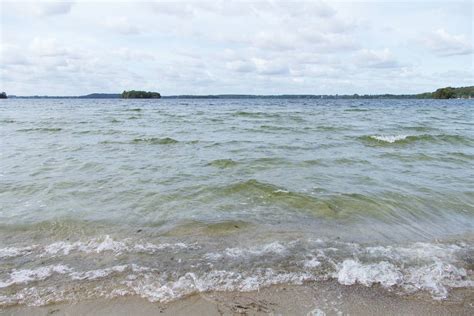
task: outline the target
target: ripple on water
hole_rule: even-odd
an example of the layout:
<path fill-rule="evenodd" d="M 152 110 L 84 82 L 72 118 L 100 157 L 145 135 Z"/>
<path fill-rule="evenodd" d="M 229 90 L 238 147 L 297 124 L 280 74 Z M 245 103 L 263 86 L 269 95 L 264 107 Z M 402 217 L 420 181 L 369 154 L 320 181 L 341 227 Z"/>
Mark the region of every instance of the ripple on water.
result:
<path fill-rule="evenodd" d="M 226 168 L 230 168 L 236 166 L 238 163 L 235 161 L 231 159 L 216 159 L 218 160 L 214 160 L 207 164 L 208 166 L 212 166 L 218 168 L 224 169 Z"/>
<path fill-rule="evenodd" d="M 150 138 L 137 138 L 133 139 L 132 143 L 138 144 L 142 144 L 161 145 L 176 144 L 180 142 L 170 137 L 160 138 L 152 137 Z"/>
<path fill-rule="evenodd" d="M 163 100 L 158 107 L 146 101 L 134 102 L 83 100 L 18 100 L 0 108 L 0 144 L 0 256 L 0 304 L 40 304 L 125 295 L 139 295 L 152 301 L 165 301 L 197 293 L 216 290 L 238 291 L 255 289 L 272 284 L 327 280 L 343 284 L 362 284 L 405 294 L 424 292 L 438 299 L 450 295 L 450 289 L 461 286 L 473 290 L 473 251 L 474 196 L 472 170 L 474 138 L 470 118 L 472 103 L 453 106 L 451 101 L 376 100 L 370 101 L 332 100 L 213 100 L 185 100 L 186 106 L 175 100 Z"/>
<path fill-rule="evenodd" d="M 25 129 L 20 129 L 17 131 L 22 132 L 40 132 L 51 133 L 58 132 L 62 131 L 62 128 L 27 128 Z"/>

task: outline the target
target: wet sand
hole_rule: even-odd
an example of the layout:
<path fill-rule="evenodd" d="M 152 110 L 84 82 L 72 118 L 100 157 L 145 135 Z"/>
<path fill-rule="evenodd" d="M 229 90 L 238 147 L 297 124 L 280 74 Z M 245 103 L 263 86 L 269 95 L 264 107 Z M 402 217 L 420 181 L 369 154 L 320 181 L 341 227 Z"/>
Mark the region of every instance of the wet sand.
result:
<path fill-rule="evenodd" d="M 343 286 L 331 281 L 294 286 L 278 285 L 252 292 L 213 292 L 190 296 L 167 304 L 159 303 L 153 303 L 139 297 L 124 297 L 109 299 L 104 298 L 73 303 L 53 304 L 39 307 L 13 306 L 1 310 L 0 315 L 155 315 L 233 315 L 237 314 L 252 315 L 265 315 L 269 314 L 278 315 L 474 315 L 474 291 L 463 289 L 453 290 L 448 300 L 434 300 L 428 296 L 418 296 L 398 295 L 376 286 L 370 288 L 358 285 L 350 286 Z"/>

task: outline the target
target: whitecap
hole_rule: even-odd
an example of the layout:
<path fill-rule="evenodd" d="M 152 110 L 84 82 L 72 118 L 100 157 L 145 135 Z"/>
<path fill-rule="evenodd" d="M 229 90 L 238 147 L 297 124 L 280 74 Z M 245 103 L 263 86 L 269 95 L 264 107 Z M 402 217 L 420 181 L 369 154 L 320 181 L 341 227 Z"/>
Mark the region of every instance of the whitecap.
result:
<path fill-rule="evenodd" d="M 65 274 L 73 270 L 67 266 L 60 264 L 57 265 L 54 265 L 32 269 L 13 270 L 10 274 L 8 279 L 4 281 L 0 281 L 0 288 L 4 288 L 16 284 L 26 284 L 35 281 L 39 281 L 44 280 L 49 277 L 55 273 L 60 274 Z"/>
<path fill-rule="evenodd" d="M 369 137 L 378 141 L 386 142 L 390 143 L 394 143 L 398 141 L 406 139 L 409 136 L 407 135 L 373 135 Z"/>

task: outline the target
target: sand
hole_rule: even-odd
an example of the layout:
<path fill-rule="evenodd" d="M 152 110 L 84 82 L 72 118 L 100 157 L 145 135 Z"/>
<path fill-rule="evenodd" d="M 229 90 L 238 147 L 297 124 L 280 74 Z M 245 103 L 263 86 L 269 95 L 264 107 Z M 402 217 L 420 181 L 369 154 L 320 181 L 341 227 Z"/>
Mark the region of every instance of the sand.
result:
<path fill-rule="evenodd" d="M 198 294 L 165 304 L 161 303 L 153 303 L 139 297 L 123 297 L 111 299 L 103 298 L 72 303 L 53 304 L 39 307 L 13 306 L 2 309 L 0 315 L 237 315 L 266 315 L 270 314 L 277 315 L 474 315 L 474 292 L 470 290 L 453 290 L 448 300 L 433 300 L 429 295 L 400 295 L 375 286 L 370 288 L 358 285 L 350 286 L 341 286 L 336 282 L 322 282 L 288 286 L 278 285 L 252 292 L 215 292 Z"/>

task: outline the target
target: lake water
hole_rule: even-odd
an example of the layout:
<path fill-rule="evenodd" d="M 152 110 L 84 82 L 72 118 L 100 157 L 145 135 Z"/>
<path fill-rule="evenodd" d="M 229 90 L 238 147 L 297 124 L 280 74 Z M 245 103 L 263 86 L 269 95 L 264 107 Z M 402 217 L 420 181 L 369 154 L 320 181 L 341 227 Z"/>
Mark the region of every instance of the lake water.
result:
<path fill-rule="evenodd" d="M 452 288 L 474 288 L 474 102 L 470 100 L 307 100 L 286 99 L 217 100 L 46 100 L 9 99 L 0 102 L 0 306 L 19 304 L 40 305 L 54 302 L 136 294 L 152 301 L 166 302 L 192 293 L 219 290 L 247 291 L 270 285 L 332 279 L 344 285 L 359 283 L 369 286 L 376 284 L 400 294 L 425 293 L 435 299 L 447 298 Z"/>

